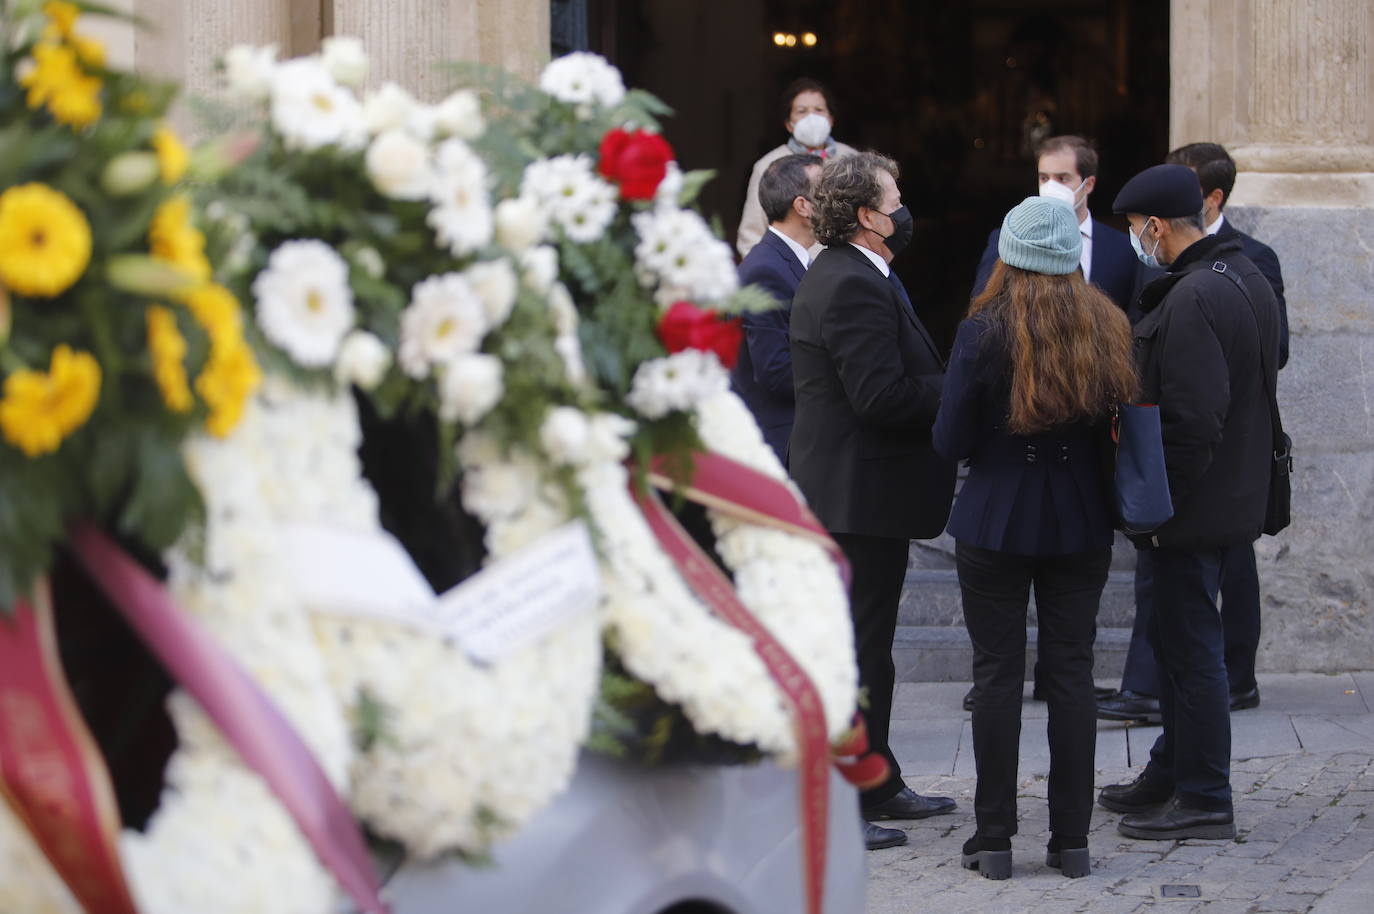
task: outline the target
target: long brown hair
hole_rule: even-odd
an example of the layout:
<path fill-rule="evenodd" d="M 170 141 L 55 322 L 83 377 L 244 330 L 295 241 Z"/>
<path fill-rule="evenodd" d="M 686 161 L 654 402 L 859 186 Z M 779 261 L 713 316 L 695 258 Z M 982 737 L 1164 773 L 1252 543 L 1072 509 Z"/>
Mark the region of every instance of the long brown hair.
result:
<path fill-rule="evenodd" d="M 1077 270 L 1065 275 L 1047 275 L 1009 266 L 999 259 L 983 292 L 970 304 L 970 317 L 985 311 L 1003 333 L 1011 366 L 1011 384 L 1008 428 L 1013 434 L 1030 435 L 1071 421 L 1105 416 L 1117 402 L 1131 402 L 1137 394 L 1138 384 L 1133 357 L 1130 323 L 1118 306 L 1104 293 L 1087 283 Z"/>

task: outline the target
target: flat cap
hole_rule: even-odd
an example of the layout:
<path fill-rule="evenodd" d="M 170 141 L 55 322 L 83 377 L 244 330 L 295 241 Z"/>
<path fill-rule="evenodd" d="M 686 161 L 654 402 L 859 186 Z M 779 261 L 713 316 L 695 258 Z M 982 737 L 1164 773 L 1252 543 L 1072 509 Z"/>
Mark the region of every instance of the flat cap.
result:
<path fill-rule="evenodd" d="M 1117 214 L 1133 213 L 1164 218 L 1173 218 L 1200 214 L 1203 204 L 1199 179 L 1194 170 L 1184 165 L 1162 164 L 1145 169 L 1126 183 L 1113 202 L 1113 212 Z"/>

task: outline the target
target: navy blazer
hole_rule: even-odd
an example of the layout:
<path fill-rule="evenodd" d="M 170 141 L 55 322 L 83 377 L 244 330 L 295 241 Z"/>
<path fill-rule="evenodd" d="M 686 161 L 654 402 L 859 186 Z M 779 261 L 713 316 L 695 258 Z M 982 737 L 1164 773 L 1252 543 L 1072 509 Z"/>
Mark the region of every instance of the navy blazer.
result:
<path fill-rule="evenodd" d="M 1140 280 L 1141 265 L 1126 234 L 1091 217 L 1093 226 L 1093 238 L 1091 268 L 1091 282 L 1113 299 L 1124 312 L 1129 312 L 1137 294 L 1143 284 Z M 992 231 L 979 264 L 971 298 L 976 298 L 984 289 L 998 258 L 1000 228 Z"/>
<path fill-rule="evenodd" d="M 930 443 L 930 428 L 938 407 L 944 367 L 940 354 L 921 322 L 899 280 L 884 277 L 879 268 L 851 244 L 841 243 L 822 250 L 800 283 L 794 299 L 790 329 L 796 400 L 795 422 L 790 443 L 788 468 L 819 520 L 832 532 L 907 539 L 937 537 L 946 526 L 954 486 L 955 465 L 935 455 Z"/>
<path fill-rule="evenodd" d="M 1225 220 L 1217 233 L 1217 237 L 1224 239 L 1239 239 L 1241 246 L 1241 253 L 1255 265 L 1273 289 L 1278 305 L 1280 323 L 1279 330 L 1279 369 L 1285 366 L 1289 356 L 1289 329 L 1284 292 L 1284 287 L 1279 260 L 1273 249 L 1249 235 L 1235 228 L 1229 220 Z"/>
<path fill-rule="evenodd" d="M 750 409 L 759 425 L 766 441 L 785 465 L 788 441 L 793 424 L 794 400 L 791 353 L 788 337 L 793 295 L 806 270 L 796 255 L 781 238 L 769 230 L 749 252 L 738 267 L 739 284 L 760 286 L 778 302 L 778 307 L 768 311 L 747 313 L 743 317 L 744 338 L 732 377 L 732 387 Z"/>
<path fill-rule="evenodd" d="M 1010 363 L 1003 333 L 985 313 L 960 322 L 945 380 L 942 400 L 933 430 L 933 444 L 938 454 L 950 460 L 969 459 L 969 472 L 949 517 L 948 532 L 961 543 L 1018 555 L 1062 555 L 1109 547 L 1114 537 L 1108 486 L 1109 437 L 1106 422 L 1082 421 L 1029 436 L 1012 435 L 1006 430 L 1010 390 Z"/>

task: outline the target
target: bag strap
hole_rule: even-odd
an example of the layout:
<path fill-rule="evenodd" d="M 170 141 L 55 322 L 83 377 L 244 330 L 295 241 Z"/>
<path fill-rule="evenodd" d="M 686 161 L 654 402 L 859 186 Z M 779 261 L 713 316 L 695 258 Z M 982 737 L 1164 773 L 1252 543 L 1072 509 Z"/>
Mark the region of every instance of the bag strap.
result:
<path fill-rule="evenodd" d="M 1272 429 L 1271 435 L 1275 458 L 1280 457 L 1287 447 L 1284 441 L 1284 432 L 1277 402 L 1275 389 L 1269 380 L 1268 365 L 1260 322 L 1255 304 L 1241 279 L 1230 270 L 1225 262 L 1217 260 L 1211 266 L 1212 271 L 1226 278 L 1236 285 L 1250 308 L 1257 331 L 1263 383 L 1269 403 Z"/>

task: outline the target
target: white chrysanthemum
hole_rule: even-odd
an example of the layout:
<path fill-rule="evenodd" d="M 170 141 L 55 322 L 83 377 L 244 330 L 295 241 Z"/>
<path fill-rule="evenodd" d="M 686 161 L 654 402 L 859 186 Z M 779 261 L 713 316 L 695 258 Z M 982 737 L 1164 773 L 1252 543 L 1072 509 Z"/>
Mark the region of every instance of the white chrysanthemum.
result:
<path fill-rule="evenodd" d="M 464 255 L 490 244 L 494 233 L 494 224 L 487 185 L 488 171 L 479 156 L 460 139 L 448 139 L 437 150 L 436 176 L 431 189 L 431 198 L 435 204 L 427 216 L 427 222 L 435 230 L 439 243 L 446 246 L 456 255 Z"/>
<path fill-rule="evenodd" d="M 636 268 L 645 284 L 655 288 L 655 301 L 664 306 L 683 299 L 705 304 L 722 300 L 738 289 L 738 281 L 733 256 L 728 245 L 716 237 L 700 215 L 691 210 L 661 208 L 637 214 L 631 219 L 640 240 L 635 250 Z"/>
<path fill-rule="evenodd" d="M 539 85 L 541 90 L 563 102 L 576 105 L 594 104 L 611 108 L 623 101 L 625 89 L 621 75 L 618 70 L 599 55 L 583 52 L 574 52 L 559 58 L 548 64 L 540 75 Z"/>
<path fill-rule="evenodd" d="M 485 128 L 480 101 L 476 93 L 471 90 L 463 89 L 454 92 L 432 108 L 431 115 L 434 131 L 437 135 L 446 137 L 451 136 L 466 140 L 473 140 L 481 136 Z"/>
<path fill-rule="evenodd" d="M 267 267 L 253 282 L 257 320 L 265 336 L 303 366 L 320 368 L 333 360 L 344 336 L 354 325 L 353 297 L 346 263 L 330 246 L 317 239 L 286 241 L 270 254 Z"/>
<path fill-rule="evenodd" d="M 385 262 L 380 253 L 376 248 L 369 245 L 362 245 L 352 249 L 349 256 L 353 263 L 368 276 L 375 279 L 383 277 L 385 270 Z"/>
<path fill-rule="evenodd" d="M 433 365 L 450 361 L 460 354 L 476 352 L 488 328 L 483 301 L 464 276 L 457 273 L 447 273 L 425 279 L 414 287 L 411 302 L 401 314 L 399 364 L 411 377 L 422 378 L 428 375 Z"/>
<path fill-rule="evenodd" d="M 549 292 L 559 275 L 559 259 L 556 249 L 550 245 L 539 245 L 525 251 L 520 258 L 520 263 L 524 284 L 533 291 L 544 294 Z"/>
<path fill-rule="evenodd" d="M 498 357 L 482 353 L 470 353 L 457 356 L 443 365 L 439 385 L 440 401 L 439 416 L 446 421 L 460 421 L 468 426 L 474 424 L 487 414 L 504 396 L 503 366 Z"/>
<path fill-rule="evenodd" d="M 369 146 L 365 158 L 365 169 L 374 186 L 384 195 L 394 199 L 415 200 L 427 197 L 433 185 L 434 177 L 428 148 L 404 130 L 392 129 L 379 134 Z"/>
<path fill-rule="evenodd" d="M 342 384 L 352 384 L 364 391 L 371 391 L 380 383 L 391 363 L 391 352 L 381 340 L 371 333 L 363 330 L 354 330 L 344 337 L 335 366 L 335 379 Z"/>
<path fill-rule="evenodd" d="M 489 329 L 503 325 L 510 315 L 517 297 L 519 281 L 509 259 L 501 258 L 476 263 L 462 273 L 482 300 Z"/>
<path fill-rule="evenodd" d="M 576 465 L 585 462 L 590 454 L 591 427 L 587 415 L 577 408 L 569 406 L 558 406 L 548 412 L 540 427 L 540 442 L 548 456 L 555 464 Z"/>
<path fill-rule="evenodd" d="M 350 91 L 336 83 L 318 60 L 313 58 L 297 58 L 277 66 L 271 75 L 271 116 L 273 126 L 290 148 L 307 151 L 333 144 L 349 149 L 360 148 L 367 136 L 358 102 Z"/>
<path fill-rule="evenodd" d="M 553 283 L 548 292 L 546 302 L 556 335 L 554 343 L 555 350 L 564 363 L 567 376 L 572 383 L 580 385 L 586 380 L 586 373 L 578 331 L 579 320 L 577 311 L 571 295 L 562 283 Z"/>
<path fill-rule="evenodd" d="M 656 419 L 676 410 L 689 410 L 702 401 L 728 389 L 729 383 L 728 374 L 714 354 L 694 349 L 687 349 L 674 354 L 642 363 L 636 371 L 626 403 L 647 418 Z"/>
<path fill-rule="evenodd" d="M 594 242 L 602 237 L 618 211 L 618 193 L 614 187 L 594 174 L 593 159 L 587 155 L 564 155 L 533 162 L 525 169 L 519 194 L 535 199 L 547 213 L 551 222 L 563 229 L 569 239 L 581 243 Z"/>
<path fill-rule="evenodd" d="M 371 66 L 363 43 L 359 38 L 351 36 L 330 36 L 323 39 L 321 49 L 321 61 L 325 69 L 338 83 L 353 87 L 360 87 L 366 80 Z"/>
<path fill-rule="evenodd" d="M 230 48 L 224 56 L 226 87 L 231 97 L 243 101 L 258 102 L 266 100 L 271 93 L 278 50 L 276 45 L 257 47 L 241 43 Z"/>
<path fill-rule="evenodd" d="M 390 130 L 406 129 L 410 126 L 420 106 L 413 96 L 398 84 L 388 81 L 377 90 L 369 92 L 365 95 L 361 110 L 362 119 L 367 131 L 374 135 Z"/>
<path fill-rule="evenodd" d="M 679 200 L 684 184 L 684 174 L 676 161 L 669 161 L 667 165 L 665 176 L 660 182 L 655 193 L 654 204 L 656 209 L 677 209 L 681 206 Z"/>
<path fill-rule="evenodd" d="M 547 230 L 547 216 L 538 201 L 526 196 L 501 200 L 494 209 L 495 235 L 498 243 L 512 253 L 519 254 L 538 244 L 544 237 Z"/>

